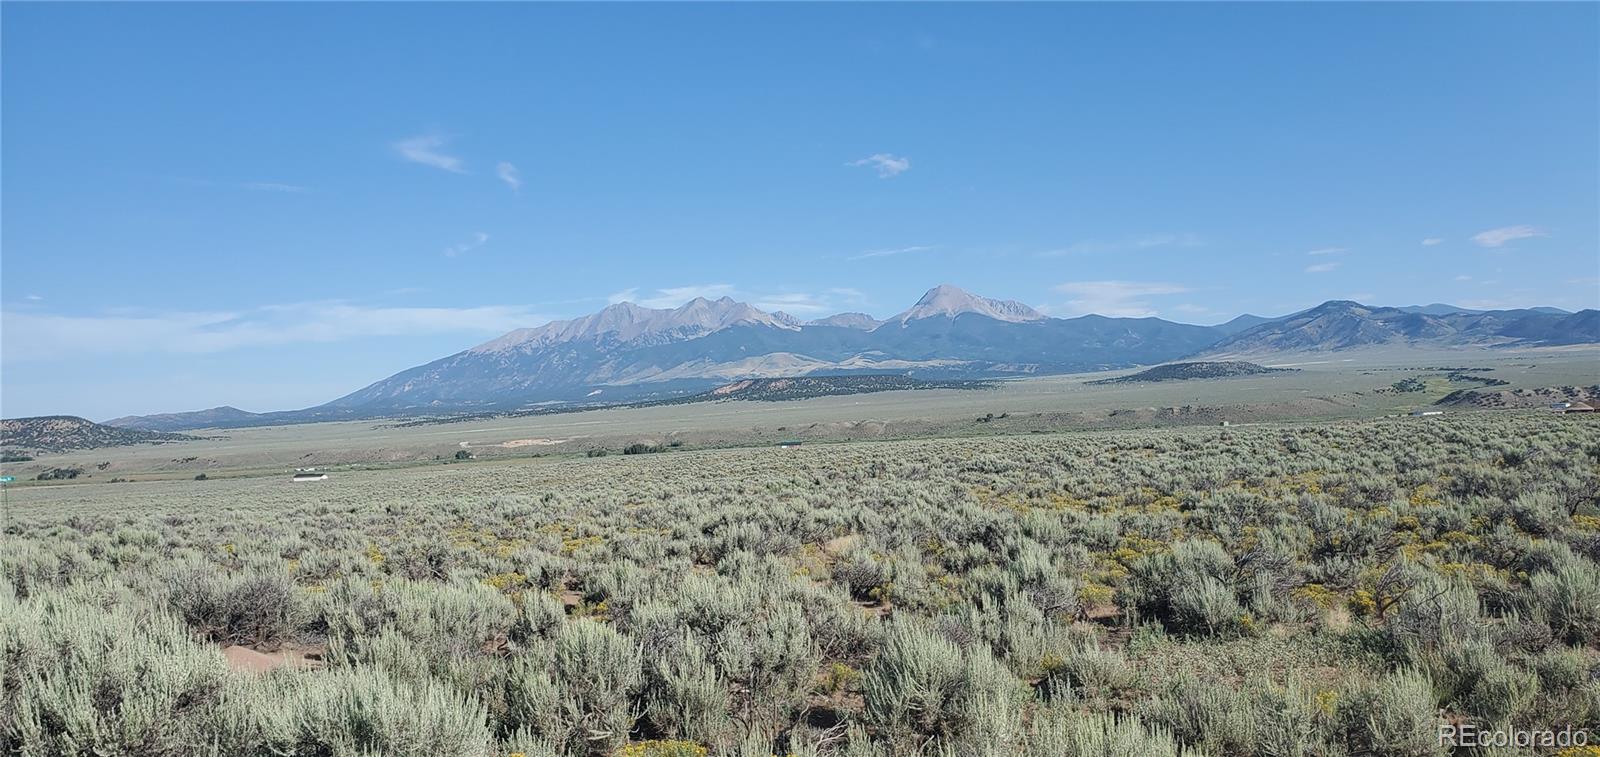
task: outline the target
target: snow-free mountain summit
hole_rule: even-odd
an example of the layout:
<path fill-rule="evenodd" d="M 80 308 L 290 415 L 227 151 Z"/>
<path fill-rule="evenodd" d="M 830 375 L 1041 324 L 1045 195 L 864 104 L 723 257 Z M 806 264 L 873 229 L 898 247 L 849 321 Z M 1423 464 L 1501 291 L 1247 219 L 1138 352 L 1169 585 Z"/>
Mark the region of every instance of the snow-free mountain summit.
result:
<path fill-rule="evenodd" d="M 1080 372 L 1157 364 L 1195 356 L 1259 355 L 1352 349 L 1372 346 L 1490 348 L 1600 343 L 1600 314 L 1592 309 L 1571 314 L 1551 308 L 1476 312 L 1444 305 L 1396 308 L 1334 300 L 1278 319 L 1244 315 L 1217 326 L 1188 325 L 1155 318 L 1049 317 L 1020 302 L 982 297 L 948 284 L 933 288 L 909 308 L 881 322 L 863 313 L 844 313 L 805 322 L 728 298 L 697 298 L 675 308 L 648 308 L 629 302 L 616 303 L 590 315 L 512 331 L 469 349 L 401 372 L 319 407 L 257 415 L 229 408 L 112 421 L 117 426 L 169 431 L 206 427 L 525 408 L 546 403 L 614 403 L 699 393 L 734 380 L 812 375 L 895 374 L 927 379 L 964 379 Z"/>
<path fill-rule="evenodd" d="M 879 324 L 857 313 L 804 323 L 780 313 L 769 313 L 726 297 L 716 300 L 697 298 L 674 309 L 653 309 L 626 302 L 614 304 L 590 316 L 515 331 L 459 353 L 397 374 L 328 404 L 330 408 L 423 408 L 451 406 L 506 406 L 592 397 L 596 391 L 616 397 L 698 389 L 733 379 L 852 372 L 896 372 L 928 377 L 989 376 L 1088 370 L 1163 361 L 1191 353 L 1216 341 L 1212 329 L 1149 318 L 1123 319 L 1088 316 L 1071 319 L 1048 318 L 1022 303 L 981 297 L 947 284 L 931 289 L 915 305 Z"/>

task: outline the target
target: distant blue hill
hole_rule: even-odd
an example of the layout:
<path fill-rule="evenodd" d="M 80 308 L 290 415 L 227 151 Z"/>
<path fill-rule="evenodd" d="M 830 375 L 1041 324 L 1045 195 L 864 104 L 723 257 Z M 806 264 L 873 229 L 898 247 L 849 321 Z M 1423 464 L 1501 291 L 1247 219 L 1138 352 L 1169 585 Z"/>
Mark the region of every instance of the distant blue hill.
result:
<path fill-rule="evenodd" d="M 1404 312 L 1438 316 L 1460 314 L 1480 314 L 1491 311 L 1469 309 L 1442 303 L 1435 303 L 1424 306 L 1401 306 L 1393 309 Z M 1552 315 L 1571 315 L 1571 312 L 1559 308 L 1542 306 L 1529 308 L 1526 310 L 1537 313 Z"/>
<path fill-rule="evenodd" d="M 934 287 L 910 309 L 883 321 L 855 313 L 806 322 L 729 299 L 697 299 L 675 309 L 654 309 L 621 302 L 585 317 L 517 330 L 477 346 L 401 372 L 325 404 L 301 410 L 257 414 L 226 407 L 206 411 L 114 419 L 111 425 L 161 431 L 384 417 L 405 417 L 633 403 L 693 395 L 738 380 L 806 376 L 897 375 L 929 380 L 962 380 L 1084 372 L 1163 364 L 1193 356 L 1347 349 L 1371 345 L 1504 347 L 1600 343 L 1600 324 L 1593 309 L 1574 314 L 1553 308 L 1477 311 L 1440 304 L 1391 308 L 1338 300 L 1276 319 L 1244 314 L 1216 327 L 1182 324 L 1157 318 L 1047 317 L 1021 303 L 980 297 L 951 286 Z"/>

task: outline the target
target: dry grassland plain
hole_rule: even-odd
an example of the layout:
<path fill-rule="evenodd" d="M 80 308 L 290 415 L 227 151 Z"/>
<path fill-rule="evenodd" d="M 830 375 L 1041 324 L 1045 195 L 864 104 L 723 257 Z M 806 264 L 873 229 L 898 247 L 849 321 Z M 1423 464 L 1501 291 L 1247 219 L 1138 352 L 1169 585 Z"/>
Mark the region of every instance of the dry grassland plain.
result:
<path fill-rule="evenodd" d="M 995 390 L 845 396 L 795 402 L 682 405 L 412 426 L 354 423 L 218 431 L 207 441 L 50 455 L 7 471 L 80 464 L 94 477 L 10 488 L 0 567 L 0 737 L 8 754 L 774 755 L 1024 754 L 1437 755 L 1440 722 L 1540 731 L 1594 728 L 1600 712 L 1600 418 L 1532 410 L 1460 411 L 1422 418 L 1403 415 L 1465 385 L 1423 368 L 1473 365 L 1449 354 L 1352 364 L 1306 362 L 1299 373 L 1150 385 L 1085 386 L 1086 376 L 1007 381 Z M 1473 356 L 1512 387 L 1594 383 L 1593 352 Z M 311 461 L 335 469 L 327 482 L 291 483 L 286 473 Z M 1416 376 L 1422 391 L 1394 392 L 1391 385 Z M 798 450 L 770 446 L 789 437 L 807 440 Z M 622 455 L 635 442 L 663 451 Z"/>

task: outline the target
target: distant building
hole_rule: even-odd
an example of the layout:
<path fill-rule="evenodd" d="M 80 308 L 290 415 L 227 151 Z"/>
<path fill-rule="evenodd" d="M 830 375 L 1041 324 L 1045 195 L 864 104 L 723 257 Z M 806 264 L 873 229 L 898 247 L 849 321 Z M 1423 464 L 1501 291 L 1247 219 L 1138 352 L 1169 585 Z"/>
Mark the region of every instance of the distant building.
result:
<path fill-rule="evenodd" d="M 328 476 L 324 473 L 318 472 L 314 470 L 296 472 L 292 477 L 292 482 L 306 482 L 327 480 Z"/>
<path fill-rule="evenodd" d="M 1443 415 L 1445 411 L 1439 410 L 1429 410 L 1417 409 L 1410 414 L 1413 416 L 1432 416 Z"/>
<path fill-rule="evenodd" d="M 777 446 L 784 449 L 792 449 L 800 447 L 802 443 L 800 440 L 784 440 L 779 442 Z"/>
<path fill-rule="evenodd" d="M 1559 413 L 1570 413 L 1595 412 L 1597 408 L 1593 405 L 1582 401 L 1563 401 L 1550 406 L 1552 410 Z"/>

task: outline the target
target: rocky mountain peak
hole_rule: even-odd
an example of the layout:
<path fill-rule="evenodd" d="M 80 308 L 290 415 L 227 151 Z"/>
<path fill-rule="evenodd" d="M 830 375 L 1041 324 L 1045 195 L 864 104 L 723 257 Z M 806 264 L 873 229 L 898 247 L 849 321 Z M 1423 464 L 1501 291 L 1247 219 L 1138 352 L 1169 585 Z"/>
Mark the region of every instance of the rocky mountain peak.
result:
<path fill-rule="evenodd" d="M 960 315 L 971 313 L 1006 322 L 1021 322 L 1041 320 L 1046 317 L 1021 302 L 1009 300 L 996 300 L 975 295 L 952 285 L 942 284 L 931 289 L 911 308 L 890 319 L 903 325 L 912 320 L 939 317 L 953 318 Z"/>

